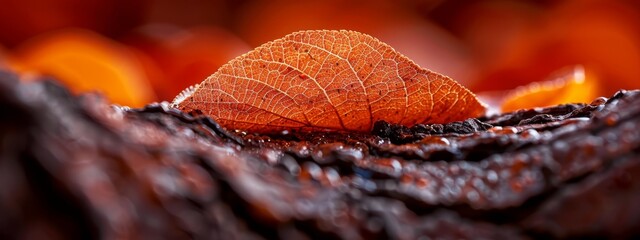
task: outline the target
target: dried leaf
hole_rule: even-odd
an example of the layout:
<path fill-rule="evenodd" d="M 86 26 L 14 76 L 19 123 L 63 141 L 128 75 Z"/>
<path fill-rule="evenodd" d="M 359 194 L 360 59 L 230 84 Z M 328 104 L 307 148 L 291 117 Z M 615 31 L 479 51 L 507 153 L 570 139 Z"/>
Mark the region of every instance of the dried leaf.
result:
<path fill-rule="evenodd" d="M 510 93 L 506 96 L 501 108 L 505 112 L 538 107 L 544 107 L 561 104 L 570 103 L 587 103 L 597 97 L 597 82 L 592 75 L 585 74 L 585 69 L 581 66 L 577 66 L 567 70 L 562 70 L 553 75 L 548 81 L 532 83 L 523 87 L 520 87 Z"/>
<path fill-rule="evenodd" d="M 186 90 L 174 100 L 174 105 L 183 110 L 199 110 L 213 117 L 225 127 L 260 132 L 272 132 L 287 129 L 328 129 L 367 132 L 371 130 L 373 123 L 380 120 L 407 125 L 419 123 L 444 123 L 478 116 L 485 112 L 485 107 L 471 92 L 448 77 L 422 68 L 387 45 L 370 36 L 358 32 L 321 30 L 297 32 L 263 45 L 229 62 L 195 88 Z"/>

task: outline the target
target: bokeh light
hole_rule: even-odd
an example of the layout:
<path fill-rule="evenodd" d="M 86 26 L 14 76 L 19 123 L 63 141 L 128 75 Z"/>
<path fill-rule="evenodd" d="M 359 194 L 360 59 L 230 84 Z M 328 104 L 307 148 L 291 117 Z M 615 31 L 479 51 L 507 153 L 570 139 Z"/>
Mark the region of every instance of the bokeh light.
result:
<path fill-rule="evenodd" d="M 266 42 L 298 30 L 321 29 L 349 29 L 369 34 L 389 44 L 422 66 L 449 76 L 476 92 L 503 92 L 534 82 L 548 80 L 554 73 L 576 66 L 583 66 L 594 89 L 588 96 L 608 96 L 620 89 L 640 88 L 640 4 L 631 0 L 587 0 L 541 1 L 492 0 L 484 1 L 462 0 L 343 1 L 337 0 L 320 1 L 198 0 L 177 1 L 159 0 L 112 1 L 46 0 L 16 1 L 9 0 L 0 11 L 0 68 L 8 68 L 22 73 L 25 80 L 34 75 L 53 75 L 76 92 L 101 91 L 114 103 L 137 107 L 153 101 L 170 100 L 184 88 L 199 82 L 229 60 Z M 562 101 L 582 101 L 583 96 L 563 97 Z"/>

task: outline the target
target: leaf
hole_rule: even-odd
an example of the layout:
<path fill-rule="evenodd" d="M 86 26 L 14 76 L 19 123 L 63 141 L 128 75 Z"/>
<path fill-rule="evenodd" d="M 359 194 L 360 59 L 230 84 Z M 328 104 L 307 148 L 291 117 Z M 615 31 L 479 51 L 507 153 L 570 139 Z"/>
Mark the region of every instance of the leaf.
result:
<path fill-rule="evenodd" d="M 35 38 L 12 51 L 11 68 L 25 76 L 49 75 L 54 77 L 76 92 L 100 91 L 111 101 L 115 103 L 135 107 L 140 107 L 154 100 L 155 96 L 141 66 L 136 60 L 130 49 L 114 41 L 90 31 L 69 29 L 51 33 Z M 39 79 L 31 77 L 24 77 L 23 79 Z"/>
<path fill-rule="evenodd" d="M 174 105 L 183 111 L 198 110 L 216 119 L 224 127 L 265 133 L 289 129 L 327 129 L 366 132 L 371 130 L 374 123 L 379 120 L 408 125 L 419 123 L 444 123 L 479 116 L 485 112 L 485 108 L 471 92 L 448 77 L 422 68 L 389 46 L 370 36 L 352 31 L 319 30 L 297 32 L 263 45 L 229 62 L 195 88 L 187 90 L 174 100 Z"/>
<path fill-rule="evenodd" d="M 582 66 L 575 66 L 574 68 L 561 70 L 550 77 L 551 80 L 540 82 L 535 82 L 525 86 L 517 88 L 506 96 L 501 108 L 503 112 L 513 111 L 521 109 L 540 107 L 544 107 L 561 104 L 572 103 L 587 103 L 597 97 L 597 82 L 594 76 L 587 74 Z"/>

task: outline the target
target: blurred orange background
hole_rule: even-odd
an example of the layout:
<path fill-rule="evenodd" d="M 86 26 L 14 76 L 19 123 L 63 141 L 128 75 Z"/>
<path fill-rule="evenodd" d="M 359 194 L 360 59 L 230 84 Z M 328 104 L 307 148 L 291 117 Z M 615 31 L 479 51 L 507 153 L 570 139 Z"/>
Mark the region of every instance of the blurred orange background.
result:
<path fill-rule="evenodd" d="M 620 89 L 640 89 L 640 0 L 544 0 L 532 1 L 496 0 L 481 1 L 467 0 L 357 0 L 351 1 L 337 0 L 315 1 L 287 0 L 266 1 L 252 0 L 187 0 L 181 1 L 159 0 L 6 0 L 0 10 L 0 68 L 18 71 L 26 81 L 40 75 L 55 76 L 76 92 L 100 91 L 116 104 L 138 107 L 154 101 L 170 100 L 183 89 L 201 81 L 226 62 L 264 43 L 298 30 L 319 29 L 349 29 L 369 34 L 387 43 L 422 66 L 449 76 L 476 92 L 501 92 L 538 81 L 553 80 L 552 76 L 577 66 L 584 70 L 583 79 L 569 83 L 573 93 L 567 93 L 566 87 L 553 93 L 565 96 L 538 104 L 572 101 L 588 101 L 598 96 L 608 96 Z"/>

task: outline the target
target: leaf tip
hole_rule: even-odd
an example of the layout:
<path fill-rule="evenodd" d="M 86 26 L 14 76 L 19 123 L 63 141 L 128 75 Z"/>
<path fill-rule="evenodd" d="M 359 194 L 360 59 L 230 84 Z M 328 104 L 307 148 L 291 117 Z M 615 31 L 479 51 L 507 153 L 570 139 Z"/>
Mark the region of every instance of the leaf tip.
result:
<path fill-rule="evenodd" d="M 181 103 L 189 97 L 196 91 L 199 86 L 199 84 L 195 84 L 195 85 L 190 86 L 185 89 L 178 94 L 173 100 L 171 104 L 172 107 L 177 108 L 180 104 Z"/>

